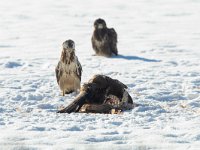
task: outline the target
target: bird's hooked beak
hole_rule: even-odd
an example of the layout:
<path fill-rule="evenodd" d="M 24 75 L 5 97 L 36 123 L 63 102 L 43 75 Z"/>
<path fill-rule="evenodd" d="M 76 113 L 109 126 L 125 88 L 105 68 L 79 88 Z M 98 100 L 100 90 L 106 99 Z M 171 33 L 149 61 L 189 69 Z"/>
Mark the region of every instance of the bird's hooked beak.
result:
<path fill-rule="evenodd" d="M 73 48 L 69 48 L 67 49 L 63 47 L 63 52 L 66 54 L 70 54 L 74 52 L 76 50 Z"/>

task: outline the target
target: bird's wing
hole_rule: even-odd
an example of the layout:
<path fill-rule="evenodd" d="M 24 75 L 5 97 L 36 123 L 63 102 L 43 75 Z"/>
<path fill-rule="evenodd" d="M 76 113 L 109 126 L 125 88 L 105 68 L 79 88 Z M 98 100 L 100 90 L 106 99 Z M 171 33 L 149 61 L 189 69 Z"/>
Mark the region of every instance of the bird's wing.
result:
<path fill-rule="evenodd" d="M 125 97 L 128 102 L 132 104 L 133 102 L 131 96 L 126 92 L 128 95 L 129 96 L 124 95 L 124 93 L 128 87 L 124 84 L 118 80 L 117 79 L 113 79 L 107 76 L 103 75 L 96 75 L 91 79 L 90 79 L 87 85 L 92 86 L 92 88 L 90 88 L 95 90 L 91 90 L 94 96 L 93 97 L 93 101 L 95 101 L 95 95 L 98 95 L 98 100 L 100 99 L 104 101 L 104 96 L 114 95 L 118 97 L 118 98 L 122 100 Z M 104 95 L 101 95 L 102 94 Z"/>
<path fill-rule="evenodd" d="M 108 87 L 108 83 L 106 79 L 106 76 L 98 74 L 96 75 L 94 75 L 89 81 L 89 83 L 93 83 L 91 84 L 95 85 L 95 89 L 104 89 Z"/>
<path fill-rule="evenodd" d="M 108 95 L 112 94 L 110 95 L 114 95 L 118 97 L 122 102 L 126 101 L 128 103 L 133 104 L 133 101 L 131 97 L 127 91 L 126 90 L 128 87 L 124 84 L 118 80 L 117 79 L 113 79 L 109 77 L 107 77 L 107 81 L 109 84 L 109 88 L 107 88 L 106 94 Z"/>
<path fill-rule="evenodd" d="M 60 61 L 59 61 L 55 69 L 56 77 L 58 85 L 59 83 L 59 81 L 62 74 L 61 65 Z"/>
<path fill-rule="evenodd" d="M 110 28 L 109 31 L 109 36 L 112 36 L 112 41 L 116 43 L 118 42 L 117 39 L 117 34 L 114 28 Z"/>
<path fill-rule="evenodd" d="M 107 76 L 104 76 L 106 79 L 109 85 L 112 85 L 114 87 L 121 87 L 123 89 L 127 89 L 128 87 L 123 83 L 116 79 L 113 79 Z"/>
<path fill-rule="evenodd" d="M 78 112 L 85 103 L 85 102 L 87 98 L 87 94 L 89 93 L 84 92 L 80 92 L 79 95 L 77 95 L 75 99 L 66 107 L 63 109 L 58 111 L 57 113 L 67 113 Z"/>
<path fill-rule="evenodd" d="M 118 80 L 116 79 L 114 79 L 114 83 L 115 82 L 121 86 L 122 88 L 127 89 L 128 87 L 124 84 Z"/>
<path fill-rule="evenodd" d="M 117 35 L 116 31 L 112 28 L 108 30 L 109 32 L 108 33 L 110 41 L 110 43 L 109 41 L 112 52 L 116 55 L 118 55 L 117 44 L 118 40 L 117 42 Z"/>
<path fill-rule="evenodd" d="M 77 57 L 76 58 L 77 63 L 75 64 L 77 64 L 76 69 L 78 78 L 81 80 L 82 71 L 82 67 Z"/>

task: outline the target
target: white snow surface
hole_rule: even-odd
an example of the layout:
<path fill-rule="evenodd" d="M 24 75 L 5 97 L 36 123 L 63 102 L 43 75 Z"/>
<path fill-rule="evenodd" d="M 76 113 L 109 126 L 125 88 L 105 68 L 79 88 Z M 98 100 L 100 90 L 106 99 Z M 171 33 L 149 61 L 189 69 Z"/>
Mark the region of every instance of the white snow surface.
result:
<path fill-rule="evenodd" d="M 200 19 L 200 0 L 75 0 L 0 0 L 0 127 L 0 149 L 26 150 L 55 149 L 78 149 L 82 150 L 105 149 L 132 149 L 136 150 L 157 149 L 199 149 L 200 145 Z M 126 84 L 133 99 L 139 106 L 132 110 L 119 115 L 101 114 L 56 114 L 59 107 L 68 105 L 75 97 L 75 92 L 62 98 L 55 76 L 55 67 L 60 57 L 62 42 L 68 39 L 74 40 L 76 45 L 76 53 L 83 67 L 82 84 L 88 81 L 94 74 L 103 74 L 119 80 Z M 93 30 L 93 21 L 98 18 L 105 19 L 108 27 L 114 27 L 118 35 L 119 40 L 118 44 L 119 56 L 111 58 L 92 56 L 94 52 L 91 45 L 91 38 Z"/>

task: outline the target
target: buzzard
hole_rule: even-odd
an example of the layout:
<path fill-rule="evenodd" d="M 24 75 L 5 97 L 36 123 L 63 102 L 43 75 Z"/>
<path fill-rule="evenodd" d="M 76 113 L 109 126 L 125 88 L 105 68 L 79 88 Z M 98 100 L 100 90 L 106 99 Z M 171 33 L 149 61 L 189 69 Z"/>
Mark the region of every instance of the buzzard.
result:
<path fill-rule="evenodd" d="M 57 82 L 62 92 L 62 95 L 68 94 L 78 90 L 80 89 L 80 85 L 82 72 L 82 67 L 76 55 L 75 54 L 75 45 L 74 41 L 70 40 L 67 40 L 62 44 L 63 48 L 60 59 L 57 66 L 55 70 L 56 74 Z"/>
<path fill-rule="evenodd" d="M 79 94 L 67 107 L 63 109 L 58 111 L 58 113 L 70 113 L 74 112 L 93 113 L 113 113 L 131 109 L 137 106 L 133 101 L 131 97 L 127 91 L 127 86 L 125 85 L 121 82 L 117 80 L 104 75 L 96 75 L 91 79 L 90 79 L 88 83 L 86 83 L 82 86 Z"/>
<path fill-rule="evenodd" d="M 117 34 L 113 28 L 107 28 L 106 23 L 104 20 L 99 18 L 100 19 L 95 20 L 94 25 L 94 30 L 91 41 L 92 41 L 92 46 L 97 56 L 98 55 L 107 57 L 111 57 L 114 53 L 114 55 L 118 55 L 117 44 Z"/>

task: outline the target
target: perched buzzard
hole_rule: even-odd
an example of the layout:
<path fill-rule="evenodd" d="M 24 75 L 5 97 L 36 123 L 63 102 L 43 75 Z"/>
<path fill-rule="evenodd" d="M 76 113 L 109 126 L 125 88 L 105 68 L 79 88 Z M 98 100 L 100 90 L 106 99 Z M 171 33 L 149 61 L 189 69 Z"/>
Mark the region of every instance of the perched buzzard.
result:
<path fill-rule="evenodd" d="M 107 28 L 106 23 L 103 19 L 97 19 L 94 23 L 94 30 L 91 41 L 92 41 L 92 46 L 97 56 L 98 55 L 102 56 L 111 57 L 114 53 L 114 55 L 118 55 L 117 44 L 117 34 L 113 28 Z"/>
<path fill-rule="evenodd" d="M 75 45 L 74 41 L 70 40 L 68 40 L 63 43 L 63 48 L 60 60 L 55 70 L 56 74 L 57 82 L 62 92 L 62 96 L 63 95 L 71 93 L 80 89 L 80 85 L 82 72 L 82 67 L 76 55 L 75 54 Z"/>
<path fill-rule="evenodd" d="M 126 90 L 127 86 L 122 83 L 119 81 L 103 75 L 95 75 L 89 82 L 83 85 L 79 94 L 75 99 L 74 101 L 70 103 L 67 107 L 63 109 L 58 111 L 58 113 L 69 113 L 76 112 L 95 113 L 111 113 L 115 112 L 127 110 L 134 108 L 137 105 L 133 103 L 133 102 L 131 97 L 127 91 Z"/>

